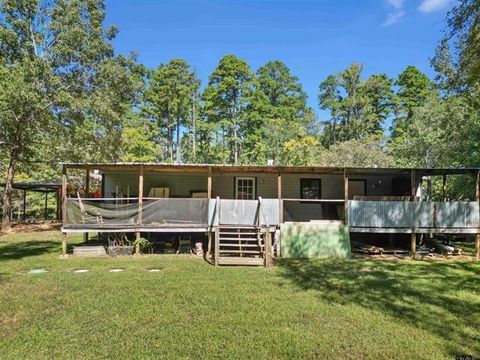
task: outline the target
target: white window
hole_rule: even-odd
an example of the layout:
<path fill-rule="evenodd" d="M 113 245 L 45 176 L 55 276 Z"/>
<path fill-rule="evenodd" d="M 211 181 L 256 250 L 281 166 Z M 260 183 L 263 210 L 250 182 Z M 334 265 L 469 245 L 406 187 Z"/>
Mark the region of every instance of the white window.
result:
<path fill-rule="evenodd" d="M 255 199 L 255 178 L 249 177 L 236 177 L 235 180 L 235 189 L 236 199 L 249 200 Z"/>

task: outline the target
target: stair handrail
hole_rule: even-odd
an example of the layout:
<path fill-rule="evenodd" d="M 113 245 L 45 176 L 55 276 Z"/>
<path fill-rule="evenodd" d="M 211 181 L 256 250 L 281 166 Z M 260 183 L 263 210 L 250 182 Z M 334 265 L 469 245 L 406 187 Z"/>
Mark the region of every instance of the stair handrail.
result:
<path fill-rule="evenodd" d="M 269 227 L 266 216 L 263 205 L 263 200 L 261 196 L 258 197 L 259 207 L 259 212 L 258 225 L 261 225 L 260 220 L 260 213 L 261 213 L 266 227 Z"/>
<path fill-rule="evenodd" d="M 220 198 L 218 195 L 216 198 L 216 206 L 215 206 L 217 211 L 218 223 L 219 226 L 221 223 L 220 218 L 221 214 L 220 207 Z"/>

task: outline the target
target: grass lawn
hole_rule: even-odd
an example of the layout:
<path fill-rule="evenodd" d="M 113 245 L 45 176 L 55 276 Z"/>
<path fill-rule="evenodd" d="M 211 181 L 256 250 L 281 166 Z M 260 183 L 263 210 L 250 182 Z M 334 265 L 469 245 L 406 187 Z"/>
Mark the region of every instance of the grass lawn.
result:
<path fill-rule="evenodd" d="M 215 268 L 200 259 L 186 256 L 151 256 L 96 259 L 60 259 L 60 233 L 53 231 L 0 235 L 0 359 L 106 359 L 134 358 L 139 359 L 177 358 L 190 359 L 207 358 L 230 359 L 328 359 L 452 359 L 456 355 L 480 356 L 480 264 L 469 261 L 426 261 L 322 260 L 282 261 L 274 268 L 221 267 Z M 42 274 L 26 274 L 32 268 L 45 268 L 49 272 Z M 107 270 L 116 267 L 125 267 L 125 272 L 112 273 Z M 72 273 L 72 269 L 89 268 L 89 273 Z M 146 271 L 151 267 L 160 267 L 162 271 L 154 273 Z"/>

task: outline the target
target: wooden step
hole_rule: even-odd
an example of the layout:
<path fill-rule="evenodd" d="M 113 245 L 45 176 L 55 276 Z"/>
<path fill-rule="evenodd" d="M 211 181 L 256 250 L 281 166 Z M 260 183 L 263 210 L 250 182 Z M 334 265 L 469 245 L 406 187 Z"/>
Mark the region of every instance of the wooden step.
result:
<path fill-rule="evenodd" d="M 220 235 L 243 235 L 256 235 L 259 233 L 255 232 L 226 232 L 220 231 Z"/>
<path fill-rule="evenodd" d="M 219 231 L 220 230 L 225 229 L 230 230 L 234 229 L 237 230 L 256 230 L 261 228 L 261 226 L 243 225 L 222 225 L 224 224 L 218 226 Z"/>
<path fill-rule="evenodd" d="M 258 247 L 262 248 L 264 247 L 263 243 L 262 245 L 252 244 L 221 244 L 220 242 L 219 246 L 222 247 Z"/>
<path fill-rule="evenodd" d="M 263 266 L 265 262 L 263 258 L 242 257 L 219 257 L 218 260 L 218 264 L 221 265 L 246 265 L 259 266 Z"/>
<path fill-rule="evenodd" d="M 259 240 L 255 237 L 254 239 L 253 237 L 249 238 L 240 237 L 236 238 L 230 237 L 224 237 L 220 236 L 219 239 L 220 241 L 224 240 L 235 241 L 243 241 L 241 240 L 250 241 L 256 241 Z"/>
<path fill-rule="evenodd" d="M 222 253 L 240 254 L 260 254 L 260 251 L 258 250 L 230 250 L 220 249 L 219 252 Z"/>

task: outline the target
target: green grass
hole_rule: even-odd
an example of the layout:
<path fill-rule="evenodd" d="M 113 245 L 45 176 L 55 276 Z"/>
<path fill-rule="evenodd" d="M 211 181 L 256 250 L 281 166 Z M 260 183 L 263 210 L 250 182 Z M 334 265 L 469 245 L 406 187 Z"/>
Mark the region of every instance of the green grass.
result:
<path fill-rule="evenodd" d="M 275 268 L 213 267 L 202 260 L 185 256 L 153 256 L 95 259 L 59 259 L 61 235 L 55 231 L 0 236 L 0 359 L 93 359 L 118 358 L 155 359 L 161 358 L 274 359 L 398 359 L 451 359 L 458 354 L 480 356 L 480 264 L 472 262 L 434 261 L 313 260 L 283 261 Z M 49 273 L 34 275 L 26 274 L 31 268 L 45 268 Z M 75 274 L 72 269 L 89 268 L 91 273 Z M 125 267 L 124 273 L 109 273 L 110 268 Z M 148 267 L 161 267 L 160 273 L 147 272 Z"/>

